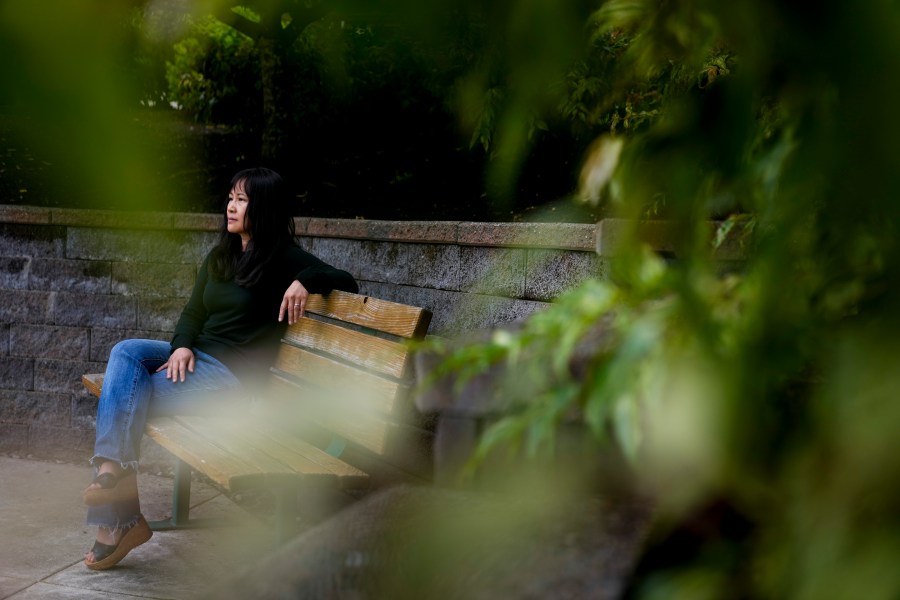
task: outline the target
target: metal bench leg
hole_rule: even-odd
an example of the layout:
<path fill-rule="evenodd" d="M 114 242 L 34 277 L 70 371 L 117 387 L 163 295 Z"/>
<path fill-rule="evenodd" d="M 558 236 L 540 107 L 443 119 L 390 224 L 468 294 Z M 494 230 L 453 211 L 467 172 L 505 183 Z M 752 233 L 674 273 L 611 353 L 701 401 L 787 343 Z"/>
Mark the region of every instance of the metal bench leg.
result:
<path fill-rule="evenodd" d="M 337 458 L 340 458 L 347 446 L 347 440 L 344 438 L 335 436 L 330 440 L 328 445 L 325 449 L 326 453 Z"/>
<path fill-rule="evenodd" d="M 190 507 L 191 467 L 183 461 L 178 458 L 175 469 L 175 478 L 173 490 L 173 497 L 172 516 L 168 519 L 148 522 L 152 530 L 158 531 L 182 528 L 191 526 L 189 515 Z"/>

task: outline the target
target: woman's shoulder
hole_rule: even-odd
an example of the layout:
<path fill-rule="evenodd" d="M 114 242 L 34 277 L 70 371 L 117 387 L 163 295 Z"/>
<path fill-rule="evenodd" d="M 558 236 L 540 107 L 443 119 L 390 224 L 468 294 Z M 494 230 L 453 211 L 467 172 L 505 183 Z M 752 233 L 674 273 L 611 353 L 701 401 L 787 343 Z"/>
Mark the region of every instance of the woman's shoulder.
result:
<path fill-rule="evenodd" d="M 289 259 L 297 259 L 312 256 L 309 252 L 303 249 L 295 239 L 282 244 L 280 248 L 280 256 Z"/>

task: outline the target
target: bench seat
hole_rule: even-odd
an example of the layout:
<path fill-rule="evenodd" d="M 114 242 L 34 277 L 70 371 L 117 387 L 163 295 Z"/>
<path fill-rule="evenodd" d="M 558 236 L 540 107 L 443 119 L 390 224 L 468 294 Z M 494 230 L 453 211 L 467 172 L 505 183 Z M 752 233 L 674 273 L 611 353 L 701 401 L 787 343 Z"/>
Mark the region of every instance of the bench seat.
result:
<path fill-rule="evenodd" d="M 228 493 L 262 488 L 276 491 L 276 534 L 281 541 L 293 535 L 297 493 L 302 489 L 330 489 L 355 493 L 372 485 L 371 470 L 429 480 L 431 432 L 415 410 L 408 395 L 413 370 L 408 341 L 423 338 L 432 315 L 427 310 L 365 296 L 335 291 L 326 296 L 310 295 L 306 316 L 288 328 L 272 370 L 271 382 L 263 397 L 238 414 L 149 418 L 144 433 L 177 458 L 172 519 L 151 523 L 156 530 L 194 526 L 188 515 L 191 470 L 198 471 Z M 99 397 L 103 383 L 103 374 L 85 374 L 81 380 L 88 391 Z"/>

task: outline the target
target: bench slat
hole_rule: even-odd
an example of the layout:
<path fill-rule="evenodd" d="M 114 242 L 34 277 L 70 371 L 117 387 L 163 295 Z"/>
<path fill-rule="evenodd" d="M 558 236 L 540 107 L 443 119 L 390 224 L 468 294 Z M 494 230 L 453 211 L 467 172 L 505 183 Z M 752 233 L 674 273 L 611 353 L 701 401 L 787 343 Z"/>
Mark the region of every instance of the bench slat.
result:
<path fill-rule="evenodd" d="M 203 473 L 226 490 L 235 491 L 231 486 L 233 477 L 242 477 L 245 484 L 255 479 L 261 485 L 264 479 L 264 473 L 257 468 L 236 456 L 223 454 L 219 448 L 171 418 L 163 417 L 148 420 L 146 431 L 147 435 L 171 453 L 188 463 L 192 468 Z"/>
<path fill-rule="evenodd" d="M 388 416 L 399 411 L 398 402 L 407 388 L 403 385 L 322 356 L 317 355 L 298 347 L 282 344 L 275 363 L 276 369 L 291 379 L 298 379 L 323 389 L 329 396 L 353 400 L 358 409 L 367 412 L 378 412 Z M 297 402 L 303 402 L 309 395 L 297 395 Z"/>
<path fill-rule="evenodd" d="M 270 415 L 278 415 L 272 419 L 287 427 L 303 427 L 310 423 L 318 428 L 327 430 L 368 450 L 375 454 L 383 456 L 395 454 L 409 439 L 431 434 L 415 426 L 387 420 L 377 413 L 362 411 L 350 401 L 319 390 L 313 390 L 299 383 L 274 374 L 270 386 L 271 393 L 266 408 Z M 305 401 L 301 406 L 293 399 L 304 396 Z"/>
<path fill-rule="evenodd" d="M 267 407 L 269 415 L 278 415 L 276 420 L 290 427 L 301 427 L 310 424 L 333 431 L 337 435 L 353 441 L 377 454 L 384 453 L 386 446 L 385 442 L 387 434 L 386 423 L 382 420 L 377 420 L 370 411 L 363 411 L 328 391 L 311 389 L 301 384 L 284 378 L 275 373 L 270 386 L 271 393 Z M 296 402 L 296 398 L 302 396 L 306 401 L 302 404 Z"/>
<path fill-rule="evenodd" d="M 250 419 L 242 421 L 238 427 L 233 424 L 225 429 L 228 435 L 240 439 L 244 443 L 262 452 L 276 461 L 285 465 L 293 472 L 326 480 L 330 483 L 345 471 L 341 466 L 358 473 L 356 469 L 339 460 L 334 459 L 334 464 L 329 464 L 321 460 L 316 460 L 318 454 L 329 458 L 333 458 L 315 447 L 296 438 L 296 445 L 290 446 L 281 443 L 270 434 L 273 424 Z"/>
<path fill-rule="evenodd" d="M 319 464 L 324 468 L 335 474 L 338 479 L 341 489 L 366 489 L 369 484 L 369 475 L 347 463 L 300 439 L 296 435 L 284 430 L 279 426 L 267 425 L 262 429 L 254 429 L 254 433 L 263 436 L 274 444 L 282 446 L 291 453 L 299 455 Z M 250 425 L 255 428 L 259 425 Z"/>
<path fill-rule="evenodd" d="M 313 313 L 406 338 L 423 338 L 431 319 L 431 312 L 426 309 L 397 303 L 366 296 L 334 290 L 325 296 L 312 294 L 308 297 L 305 309 Z"/>
<path fill-rule="evenodd" d="M 266 484 L 274 486 L 296 484 L 298 475 L 313 485 L 336 485 L 337 481 L 335 475 L 318 464 L 298 456 L 289 457 L 282 451 L 283 460 L 273 457 L 274 452 L 264 444 L 256 444 L 260 440 L 241 433 L 242 425 L 231 419 L 224 418 L 177 416 L 175 420 L 220 449 L 222 455 L 235 455 L 265 474 Z M 240 487 L 234 479 L 241 476 L 236 474 L 230 481 L 231 488 Z M 281 447 L 275 446 L 276 452 Z"/>
<path fill-rule="evenodd" d="M 104 374 L 86 374 L 82 375 L 82 382 L 87 391 L 93 395 L 99 397 L 101 392 Z"/>
<path fill-rule="evenodd" d="M 288 328 L 285 334 L 285 341 L 335 356 L 341 359 L 379 373 L 385 374 L 400 379 L 407 375 L 409 351 L 405 344 L 376 337 L 372 335 L 304 317 Z"/>
<path fill-rule="evenodd" d="M 276 375 L 271 381 L 272 393 L 264 408 L 272 421 L 277 422 L 280 427 L 294 431 L 305 440 L 324 448 L 337 436 L 350 443 L 346 451 L 339 456 L 345 461 L 351 446 L 356 446 L 387 464 L 395 465 L 409 473 L 427 477 L 431 467 L 431 448 L 433 444 L 433 432 L 414 425 L 406 425 L 380 419 L 378 415 L 360 413 L 342 405 L 339 399 L 323 397 L 295 382 L 282 379 Z M 315 400 L 301 406 L 291 400 L 298 395 L 312 396 Z M 362 463 L 357 464 L 358 453 L 353 453 L 356 458 L 347 461 L 368 470 Z"/>

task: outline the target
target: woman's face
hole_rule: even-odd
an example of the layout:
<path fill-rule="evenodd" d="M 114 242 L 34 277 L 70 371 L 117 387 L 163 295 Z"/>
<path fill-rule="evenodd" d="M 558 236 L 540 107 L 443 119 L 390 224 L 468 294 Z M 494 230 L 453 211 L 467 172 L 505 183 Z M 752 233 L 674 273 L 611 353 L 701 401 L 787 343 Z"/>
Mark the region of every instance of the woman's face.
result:
<path fill-rule="evenodd" d="M 226 212 L 227 222 L 227 231 L 233 234 L 237 234 L 241 236 L 244 249 L 250 239 L 248 224 L 246 218 L 247 207 L 249 203 L 249 199 L 244 189 L 244 181 L 239 181 L 229 193 L 229 199 Z"/>

